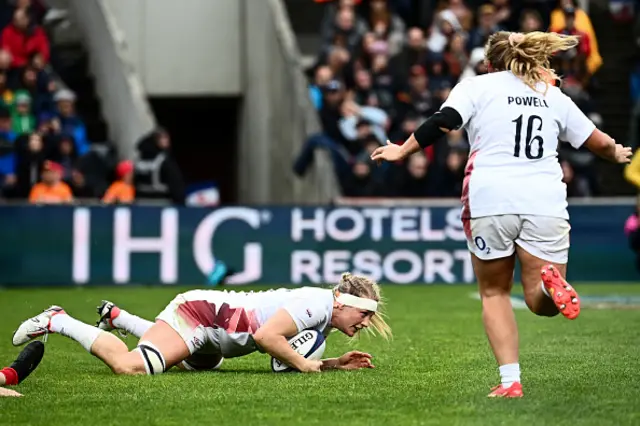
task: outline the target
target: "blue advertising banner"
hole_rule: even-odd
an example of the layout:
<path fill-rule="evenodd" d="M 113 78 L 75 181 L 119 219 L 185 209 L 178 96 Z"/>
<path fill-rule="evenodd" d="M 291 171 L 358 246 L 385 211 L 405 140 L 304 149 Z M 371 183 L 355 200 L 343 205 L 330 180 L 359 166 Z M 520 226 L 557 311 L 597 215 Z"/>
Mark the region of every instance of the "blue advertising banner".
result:
<path fill-rule="evenodd" d="M 19 286 L 129 284 L 173 284 L 204 285 L 216 259 L 223 260 L 239 272 L 231 278 L 231 284 L 321 284 L 335 282 L 343 271 L 366 274 L 383 283 L 472 283 L 474 278 L 458 207 L 227 207 L 215 209 L 138 206 L 126 207 L 1 206 L 0 213 L 2 227 L 0 243 L 0 286 Z M 570 206 L 572 228 L 569 279 L 582 282 L 637 281 L 634 256 L 628 246 L 623 230 L 624 221 L 633 210 L 633 206 Z"/>

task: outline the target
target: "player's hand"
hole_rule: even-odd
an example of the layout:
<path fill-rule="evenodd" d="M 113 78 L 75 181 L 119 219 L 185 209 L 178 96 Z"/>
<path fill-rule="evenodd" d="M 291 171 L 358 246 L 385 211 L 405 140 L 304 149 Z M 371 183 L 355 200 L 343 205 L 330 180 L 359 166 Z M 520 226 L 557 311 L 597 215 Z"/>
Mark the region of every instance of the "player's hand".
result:
<path fill-rule="evenodd" d="M 300 372 L 307 373 L 317 373 L 321 372 L 322 365 L 323 365 L 322 361 L 314 360 L 306 360 L 305 364 L 299 370 Z"/>
<path fill-rule="evenodd" d="M 402 151 L 401 150 L 401 146 L 390 142 L 391 141 L 387 140 L 387 145 L 376 148 L 371 155 L 371 159 L 379 163 L 384 160 L 384 161 L 393 162 L 398 161 L 403 159 Z"/>
<path fill-rule="evenodd" d="M 631 158 L 633 154 L 632 149 L 616 143 L 615 146 L 615 159 L 617 163 L 625 164 L 631 162 Z"/>
<path fill-rule="evenodd" d="M 0 397 L 20 397 L 23 395 L 13 390 L 0 387 Z"/>
<path fill-rule="evenodd" d="M 375 368 L 371 361 L 372 357 L 370 354 L 362 352 L 356 351 L 352 351 L 345 354 L 338 358 L 338 365 L 340 369 L 345 370 L 352 370 L 366 368 Z"/>

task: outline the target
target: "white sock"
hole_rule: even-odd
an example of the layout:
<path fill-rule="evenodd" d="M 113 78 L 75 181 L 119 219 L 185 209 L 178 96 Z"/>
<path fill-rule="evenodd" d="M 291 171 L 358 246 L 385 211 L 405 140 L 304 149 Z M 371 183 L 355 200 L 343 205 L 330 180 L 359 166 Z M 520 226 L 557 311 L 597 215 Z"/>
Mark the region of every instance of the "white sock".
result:
<path fill-rule="evenodd" d="M 91 347 L 100 334 L 104 332 L 96 327 L 86 324 L 73 318 L 67 314 L 56 314 L 51 318 L 50 329 L 53 332 L 61 334 L 74 340 L 81 344 L 89 353 L 91 348 Z"/>
<path fill-rule="evenodd" d="M 541 288 L 543 292 L 547 297 L 551 298 L 551 296 L 548 292 L 544 284 L 545 283 L 541 281 Z"/>
<path fill-rule="evenodd" d="M 499 369 L 501 380 L 502 385 L 506 388 L 510 387 L 514 382 L 520 382 L 520 368 L 519 363 L 514 363 L 512 364 L 508 364 L 500 366 Z"/>
<path fill-rule="evenodd" d="M 115 327 L 122 329 L 136 337 L 141 339 L 142 335 L 155 323 L 139 317 L 131 314 L 121 309 L 119 314 L 112 322 Z"/>

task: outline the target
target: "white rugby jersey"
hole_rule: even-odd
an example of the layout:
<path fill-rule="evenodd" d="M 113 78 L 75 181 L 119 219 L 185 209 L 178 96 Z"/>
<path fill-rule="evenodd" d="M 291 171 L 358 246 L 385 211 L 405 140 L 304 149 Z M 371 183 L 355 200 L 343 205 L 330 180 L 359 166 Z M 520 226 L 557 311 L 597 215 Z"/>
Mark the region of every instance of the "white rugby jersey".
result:
<path fill-rule="evenodd" d="M 334 298 L 332 289 L 308 287 L 293 289 L 282 289 L 254 292 L 246 292 L 203 290 L 193 290 L 180 295 L 178 301 L 177 314 L 194 328 L 200 326 L 205 327 L 209 342 L 214 347 L 212 351 L 205 348 L 204 352 L 220 353 L 227 358 L 248 354 L 258 349 L 251 336 L 281 308 L 286 310 L 291 316 L 299 332 L 306 329 L 313 329 L 327 336 L 331 328 L 330 324 L 332 315 Z"/>
<path fill-rule="evenodd" d="M 566 186 L 562 181 L 563 174 L 557 158 L 558 140 L 569 142 L 576 149 L 580 148 L 595 129 L 595 125 L 578 108 L 571 99 L 554 86 L 550 86 L 544 95 L 545 84 L 540 83 L 536 92 L 508 70 L 472 77 L 459 82 L 453 89 L 442 107 L 451 107 L 460 114 L 469 137 L 470 152 L 465 174 L 462 197 L 463 206 L 462 219 L 505 214 L 524 214 L 556 217 L 568 219 L 566 195 Z"/>

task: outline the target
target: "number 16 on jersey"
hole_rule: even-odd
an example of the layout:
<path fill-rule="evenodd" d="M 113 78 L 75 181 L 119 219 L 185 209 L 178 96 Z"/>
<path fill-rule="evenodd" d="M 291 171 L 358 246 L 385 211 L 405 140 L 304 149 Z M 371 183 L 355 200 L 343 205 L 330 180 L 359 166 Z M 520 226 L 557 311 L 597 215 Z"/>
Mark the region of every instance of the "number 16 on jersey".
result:
<path fill-rule="evenodd" d="M 536 115 L 530 115 L 527 121 L 525 144 L 525 149 L 524 149 L 526 158 L 533 160 L 542 158 L 543 154 L 543 138 L 539 135 L 533 136 L 534 127 L 539 133 L 542 129 L 543 122 L 541 117 Z M 523 122 L 523 115 L 521 115 L 516 119 L 511 121 L 516 124 L 515 144 L 514 151 L 514 157 L 520 157 L 521 149 L 522 132 Z M 533 154 L 533 144 L 537 142 L 536 154 Z"/>

